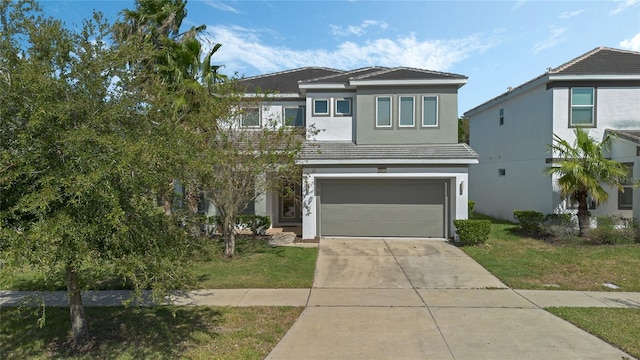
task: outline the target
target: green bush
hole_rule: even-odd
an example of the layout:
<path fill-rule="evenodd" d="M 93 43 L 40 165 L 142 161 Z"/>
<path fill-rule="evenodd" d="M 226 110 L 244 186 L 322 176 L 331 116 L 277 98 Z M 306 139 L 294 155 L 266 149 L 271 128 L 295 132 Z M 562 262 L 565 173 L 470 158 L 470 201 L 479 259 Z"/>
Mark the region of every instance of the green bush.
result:
<path fill-rule="evenodd" d="M 237 219 L 236 224 L 240 227 L 247 227 L 251 230 L 253 234 L 261 235 L 265 234 L 266 230 L 270 228 L 271 224 L 270 218 L 268 216 L 252 215 L 240 215 Z"/>
<path fill-rule="evenodd" d="M 545 215 L 542 223 L 538 227 L 538 235 L 542 237 L 566 240 L 577 236 L 578 234 L 577 224 L 573 219 L 572 214 L 563 213 L 561 214 L 549 214 Z"/>
<path fill-rule="evenodd" d="M 475 202 L 471 200 L 468 200 L 468 218 L 472 218 L 473 216 L 475 204 Z"/>
<path fill-rule="evenodd" d="M 464 246 L 481 244 L 485 243 L 488 238 L 490 232 L 491 224 L 491 220 L 464 220 L 460 219 L 458 220 L 454 220 L 454 224 L 459 238 L 459 242 Z"/>
<path fill-rule="evenodd" d="M 589 231 L 588 235 L 590 243 L 596 245 L 632 244 L 636 240 L 637 230 L 634 223 L 617 216 L 610 215 L 597 217 L 597 227 Z"/>
<path fill-rule="evenodd" d="M 522 230 L 528 233 L 533 234 L 537 234 L 539 230 L 540 225 L 543 221 L 545 216 L 541 213 L 536 211 L 530 210 L 514 210 L 514 217 L 518 222 Z"/>

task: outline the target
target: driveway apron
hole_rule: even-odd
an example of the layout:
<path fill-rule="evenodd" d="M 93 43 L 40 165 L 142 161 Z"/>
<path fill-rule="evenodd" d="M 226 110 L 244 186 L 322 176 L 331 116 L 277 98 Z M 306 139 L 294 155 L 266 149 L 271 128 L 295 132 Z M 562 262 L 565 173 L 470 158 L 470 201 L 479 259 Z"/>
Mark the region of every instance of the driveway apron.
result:
<path fill-rule="evenodd" d="M 300 317 L 266 359 L 518 359 L 621 359 L 629 356 L 599 339 L 550 314 L 506 286 L 459 249 L 444 240 L 431 239 L 349 238 L 322 238 L 320 244 L 314 283 L 306 308 Z"/>

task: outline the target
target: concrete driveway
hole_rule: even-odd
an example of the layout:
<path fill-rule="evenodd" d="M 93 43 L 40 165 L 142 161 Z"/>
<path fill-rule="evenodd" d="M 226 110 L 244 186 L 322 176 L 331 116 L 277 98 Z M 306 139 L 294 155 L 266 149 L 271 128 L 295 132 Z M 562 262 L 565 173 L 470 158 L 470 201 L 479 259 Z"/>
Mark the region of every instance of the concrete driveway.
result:
<path fill-rule="evenodd" d="M 314 284 L 309 297 L 308 306 L 294 325 L 266 359 L 615 359 L 619 360 L 629 356 L 599 339 L 548 313 L 503 284 L 460 250 L 443 240 L 376 239 L 321 239 L 319 247 L 319 254 Z"/>

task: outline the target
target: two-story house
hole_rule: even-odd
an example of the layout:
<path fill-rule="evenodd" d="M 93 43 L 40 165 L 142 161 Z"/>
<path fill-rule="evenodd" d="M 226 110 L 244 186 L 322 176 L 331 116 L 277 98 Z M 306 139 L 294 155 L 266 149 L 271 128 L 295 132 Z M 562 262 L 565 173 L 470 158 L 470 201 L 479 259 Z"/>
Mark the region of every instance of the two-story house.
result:
<path fill-rule="evenodd" d="M 310 67 L 246 78 L 240 82 L 250 91 L 269 90 L 275 94 L 245 125 L 257 126 L 261 116 L 279 116 L 284 126 L 304 126 L 317 129 L 319 133 L 307 139 L 300 164 L 304 185 L 295 191 L 300 192 L 301 204 L 292 197 L 279 194 L 261 194 L 249 208 L 257 214 L 270 216 L 275 227 L 301 225 L 303 239 L 310 239 L 328 236 L 389 237 L 454 237 L 453 220 L 467 218 L 468 165 L 477 163 L 477 155 L 467 144 L 457 144 L 457 91 L 468 79 L 461 75 L 409 68 L 370 67 L 349 71 Z"/>
<path fill-rule="evenodd" d="M 575 205 L 560 197 L 555 180 L 544 172 L 545 168 L 553 165 L 553 154 L 549 153 L 548 144 L 552 144 L 555 134 L 571 143 L 575 140 L 574 129 L 578 127 L 587 128 L 591 137 L 601 141 L 606 131 L 615 132 L 618 136 L 609 155 L 612 158 L 628 165 L 635 179 L 640 178 L 640 168 L 637 163 L 640 152 L 640 61 L 640 53 L 601 47 L 588 52 L 521 85 L 510 89 L 506 92 L 468 111 L 463 115 L 470 119 L 470 145 L 480 155 L 479 164 L 470 167 L 470 199 L 475 201 L 475 210 L 498 218 L 512 220 L 514 209 L 534 210 L 544 213 L 574 212 Z M 623 193 L 609 188 L 609 200 L 603 204 L 590 203 L 592 215 L 617 214 L 627 218 L 637 218 L 640 205 L 636 191 L 629 185 Z"/>

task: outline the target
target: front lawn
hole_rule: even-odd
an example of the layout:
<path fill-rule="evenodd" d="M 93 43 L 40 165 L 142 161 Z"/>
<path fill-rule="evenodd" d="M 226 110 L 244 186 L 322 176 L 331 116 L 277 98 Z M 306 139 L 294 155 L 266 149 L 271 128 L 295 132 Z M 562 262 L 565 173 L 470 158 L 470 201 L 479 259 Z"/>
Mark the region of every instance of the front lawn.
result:
<path fill-rule="evenodd" d="M 71 353 L 67 342 L 70 329 L 68 308 L 46 307 L 46 323 L 42 329 L 37 326 L 37 315 L 33 314 L 34 309 L 1 308 L 0 317 L 0 357 L 7 359 L 173 359 L 177 358 L 196 359 L 263 359 L 284 335 L 302 312 L 303 308 L 285 307 L 159 307 L 130 308 L 114 307 L 85 309 L 94 343 L 91 350 L 83 353 Z"/>
<path fill-rule="evenodd" d="M 602 284 L 611 283 L 619 286 L 618 291 L 640 291 L 640 244 L 618 245 L 590 245 L 580 241 L 568 240 L 564 242 L 558 241 L 552 243 L 520 235 L 517 230 L 518 226 L 509 222 L 492 219 L 492 229 L 486 244 L 479 246 L 463 247 L 462 250 L 510 287 L 517 289 L 543 289 L 605 291 L 612 290 Z"/>
<path fill-rule="evenodd" d="M 224 243 L 217 239 L 212 239 L 210 248 L 194 254 L 194 261 L 191 269 L 195 274 L 197 281 L 195 288 L 202 289 L 243 288 L 308 288 L 312 286 L 317 256 L 317 248 L 282 247 L 275 247 L 268 244 L 269 237 L 239 236 L 236 241 L 236 256 L 232 258 L 224 258 L 223 253 Z M 5 289 L 10 290 L 66 290 L 66 286 L 63 282 L 64 276 L 62 272 L 54 284 L 48 286 L 28 268 L 23 273 L 16 277 Z M 88 290 L 117 290 L 131 288 L 126 283 L 105 273 L 104 280 L 93 284 Z"/>

